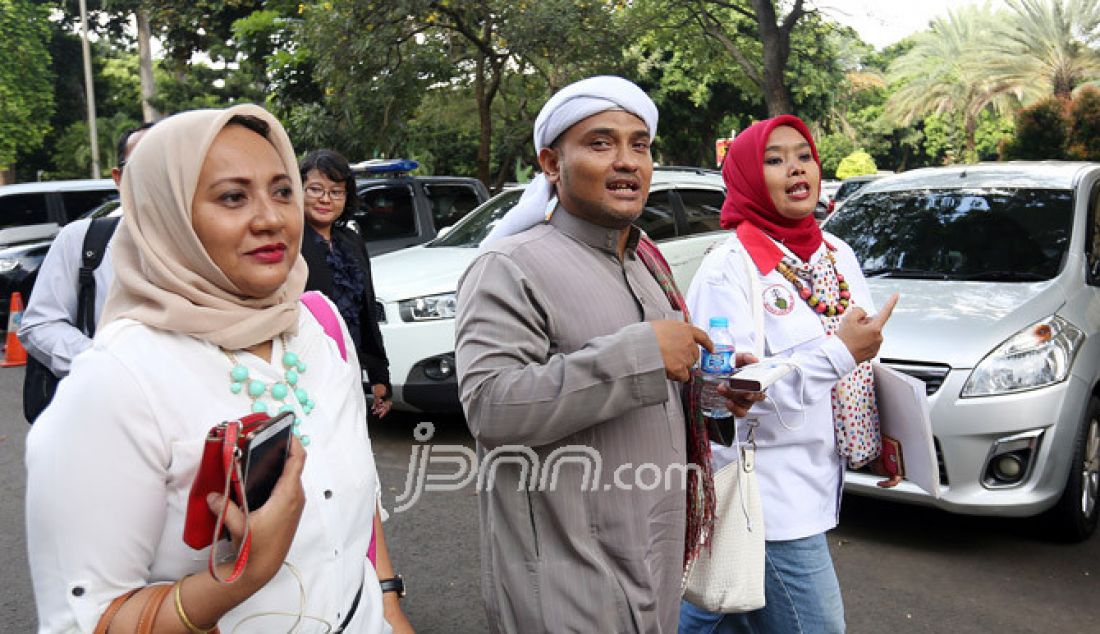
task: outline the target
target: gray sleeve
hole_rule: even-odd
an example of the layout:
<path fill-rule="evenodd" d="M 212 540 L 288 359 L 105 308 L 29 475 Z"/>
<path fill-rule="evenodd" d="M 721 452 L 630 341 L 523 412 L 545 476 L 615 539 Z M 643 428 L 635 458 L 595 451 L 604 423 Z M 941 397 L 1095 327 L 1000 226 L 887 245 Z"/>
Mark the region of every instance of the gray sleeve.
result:
<path fill-rule="evenodd" d="M 505 255 L 489 252 L 474 262 L 459 283 L 458 295 L 456 356 L 460 395 L 472 434 L 488 448 L 508 444 L 538 446 L 552 443 L 592 425 L 610 420 L 637 408 L 664 403 L 669 395 L 663 361 L 654 332 L 648 323 L 631 324 L 617 332 L 590 340 L 579 350 L 566 354 L 553 352 L 549 313 L 519 267 Z"/>

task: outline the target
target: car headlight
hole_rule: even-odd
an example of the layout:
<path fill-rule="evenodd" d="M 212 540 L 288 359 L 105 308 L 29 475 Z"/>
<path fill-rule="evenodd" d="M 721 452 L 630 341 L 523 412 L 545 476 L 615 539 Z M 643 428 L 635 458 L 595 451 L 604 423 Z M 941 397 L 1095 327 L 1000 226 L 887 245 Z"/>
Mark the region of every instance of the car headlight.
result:
<path fill-rule="evenodd" d="M 1034 389 L 1062 382 L 1067 378 L 1075 355 L 1084 339 L 1083 332 L 1059 316 L 1052 316 L 1025 328 L 1011 337 L 983 359 L 973 370 L 964 387 L 961 396 L 966 398 L 1010 393 Z"/>
<path fill-rule="evenodd" d="M 6 273 L 10 272 L 14 270 L 20 266 L 20 261 L 17 259 L 6 258 L 2 258 L 0 261 L 0 273 Z"/>
<path fill-rule="evenodd" d="M 399 310 L 402 320 L 406 322 L 415 322 L 451 319 L 455 318 L 456 308 L 456 293 L 445 293 L 442 294 L 415 298 L 399 302 Z"/>

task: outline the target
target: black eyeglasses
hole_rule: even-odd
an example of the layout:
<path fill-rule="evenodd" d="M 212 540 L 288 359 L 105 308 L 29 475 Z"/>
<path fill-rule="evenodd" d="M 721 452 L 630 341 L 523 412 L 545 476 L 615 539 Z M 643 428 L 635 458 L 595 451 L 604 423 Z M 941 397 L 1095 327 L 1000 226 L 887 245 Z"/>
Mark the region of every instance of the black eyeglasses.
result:
<path fill-rule="evenodd" d="M 323 187 L 319 185 L 312 185 L 305 187 L 305 194 L 309 197 L 315 199 L 322 199 L 326 193 L 332 200 L 343 200 L 347 194 L 346 190 L 342 189 L 335 189 L 327 190 Z"/>

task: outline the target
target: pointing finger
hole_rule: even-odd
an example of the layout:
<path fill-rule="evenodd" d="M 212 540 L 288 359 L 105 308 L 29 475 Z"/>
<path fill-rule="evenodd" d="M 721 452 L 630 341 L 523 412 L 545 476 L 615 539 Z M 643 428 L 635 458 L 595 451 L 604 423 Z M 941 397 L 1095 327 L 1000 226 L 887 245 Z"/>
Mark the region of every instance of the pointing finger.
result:
<path fill-rule="evenodd" d="M 872 320 L 872 324 L 878 327 L 883 327 L 891 315 L 899 299 L 899 294 L 894 293 L 886 302 L 880 311 Z"/>

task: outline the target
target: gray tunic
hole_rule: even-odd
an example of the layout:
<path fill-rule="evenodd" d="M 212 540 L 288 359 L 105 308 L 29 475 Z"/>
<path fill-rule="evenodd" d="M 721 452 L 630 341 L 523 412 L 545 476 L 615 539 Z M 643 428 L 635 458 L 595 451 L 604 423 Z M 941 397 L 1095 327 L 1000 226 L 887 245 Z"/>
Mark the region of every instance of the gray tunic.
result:
<path fill-rule="evenodd" d="M 480 493 L 482 589 L 493 632 L 673 633 L 677 630 L 685 525 L 686 438 L 677 383 L 667 380 L 655 335 L 646 320 L 681 319 L 634 250 L 639 231 L 633 228 L 623 263 L 615 255 L 620 232 L 595 226 L 559 208 L 549 223 L 499 241 L 473 263 L 459 284 L 456 353 L 460 393 L 471 431 L 477 440 L 483 481 Z"/>

